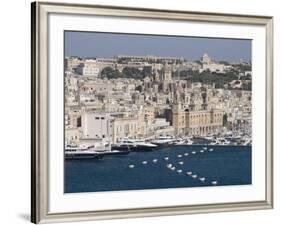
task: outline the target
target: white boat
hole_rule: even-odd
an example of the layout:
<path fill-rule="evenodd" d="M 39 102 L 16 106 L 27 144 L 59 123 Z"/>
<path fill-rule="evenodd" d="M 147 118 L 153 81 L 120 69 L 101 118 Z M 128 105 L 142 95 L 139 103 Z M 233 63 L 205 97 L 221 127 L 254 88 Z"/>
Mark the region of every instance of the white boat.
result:
<path fill-rule="evenodd" d="M 199 179 L 201 182 L 205 182 L 206 178 L 204 177 L 200 177 Z"/>
<path fill-rule="evenodd" d="M 178 172 L 176 173 L 182 173 L 182 170 L 180 169 L 176 171 Z"/>
<path fill-rule="evenodd" d="M 208 135 L 209 136 L 205 136 L 204 139 L 211 141 L 214 139 L 214 136 Z"/>
<path fill-rule="evenodd" d="M 96 151 L 98 154 L 103 155 L 126 155 L 130 153 L 130 150 L 128 149 L 124 150 L 120 150 L 112 149 L 110 150 L 100 151 Z"/>
<path fill-rule="evenodd" d="M 216 181 L 212 181 L 211 184 L 213 185 L 217 185 L 219 183 Z"/>
<path fill-rule="evenodd" d="M 132 163 L 130 166 L 129 164 L 129 168 L 132 169 L 135 167 Z"/>
<path fill-rule="evenodd" d="M 84 150 L 79 149 L 73 150 L 67 150 L 66 148 L 65 153 L 65 159 L 98 159 L 103 157 L 104 155 L 93 150 Z"/>
<path fill-rule="evenodd" d="M 186 174 L 190 176 L 191 174 L 192 176 L 192 172 L 190 171 L 186 172 Z"/>
<path fill-rule="evenodd" d="M 217 139 L 219 143 L 219 145 L 229 145 L 230 143 L 230 141 L 224 138 L 217 138 Z"/>
<path fill-rule="evenodd" d="M 167 145 L 172 143 L 176 140 L 172 137 L 170 136 L 159 136 L 158 138 L 150 142 L 153 144 L 159 146 Z"/>
<path fill-rule="evenodd" d="M 181 146 L 192 145 L 193 143 L 194 142 L 190 139 L 189 138 L 185 139 L 180 139 L 176 140 L 173 144 L 177 146 Z"/>
<path fill-rule="evenodd" d="M 79 145 L 71 144 L 67 144 L 65 147 L 65 151 L 69 151 L 67 152 L 74 151 L 80 151 L 87 150 L 92 146 L 86 145 Z"/>
<path fill-rule="evenodd" d="M 104 142 L 98 142 L 91 145 L 81 144 L 83 145 L 69 145 L 69 144 L 65 146 L 65 158 L 68 159 L 72 159 L 97 158 L 101 158 L 106 155 L 129 154 L 129 150 L 118 150 L 112 149 L 110 145 L 109 145 Z"/>
<path fill-rule="evenodd" d="M 210 145 L 229 145 L 230 143 L 230 141 L 224 138 L 216 138 L 215 140 L 210 143 Z"/>
<path fill-rule="evenodd" d="M 249 146 L 253 143 L 252 142 L 251 138 L 246 138 L 244 141 L 243 146 Z"/>
<path fill-rule="evenodd" d="M 113 145 L 114 149 L 120 150 L 129 149 L 131 151 L 151 151 L 157 147 L 157 145 L 153 144 L 152 144 L 148 142 L 142 141 L 144 140 L 134 139 L 125 138 L 119 142 L 118 143 Z"/>

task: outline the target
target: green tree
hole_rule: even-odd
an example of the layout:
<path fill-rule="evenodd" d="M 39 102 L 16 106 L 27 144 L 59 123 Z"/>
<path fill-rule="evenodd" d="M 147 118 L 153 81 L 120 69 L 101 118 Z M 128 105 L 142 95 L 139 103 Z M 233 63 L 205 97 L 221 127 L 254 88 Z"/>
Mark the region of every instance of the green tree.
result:
<path fill-rule="evenodd" d="M 101 78 L 115 79 L 121 77 L 122 73 L 121 75 L 120 72 L 118 70 L 114 69 L 111 67 L 105 67 L 101 72 Z"/>
<path fill-rule="evenodd" d="M 148 77 L 152 76 L 152 70 L 151 66 L 147 66 L 143 67 L 143 70 L 141 72 L 141 74 L 144 76 L 142 77 L 150 76 Z"/>
<path fill-rule="evenodd" d="M 128 78 L 139 79 L 143 79 L 144 77 L 144 76 L 138 68 L 132 67 L 125 67 L 122 71 L 123 77 Z"/>
<path fill-rule="evenodd" d="M 220 64 L 229 65 L 230 65 L 230 63 L 226 61 L 219 61 Z"/>

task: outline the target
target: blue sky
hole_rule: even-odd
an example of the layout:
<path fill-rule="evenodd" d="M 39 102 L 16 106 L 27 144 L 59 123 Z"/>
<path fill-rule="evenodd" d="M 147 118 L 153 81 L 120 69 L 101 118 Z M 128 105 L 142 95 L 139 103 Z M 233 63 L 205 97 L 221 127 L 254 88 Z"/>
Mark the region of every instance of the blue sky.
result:
<path fill-rule="evenodd" d="M 208 38 L 194 37 L 168 36 L 151 35 L 131 34 L 108 33 L 92 32 L 87 32 L 65 31 L 65 55 L 68 56 L 91 57 L 104 57 L 109 58 L 119 54 L 130 55 L 146 55 L 169 56 L 176 56 L 183 57 L 189 60 L 198 60 L 204 53 L 208 53 L 210 57 L 216 60 L 225 60 L 231 62 L 237 62 L 242 58 L 247 61 L 251 60 L 251 40 L 237 39 Z"/>

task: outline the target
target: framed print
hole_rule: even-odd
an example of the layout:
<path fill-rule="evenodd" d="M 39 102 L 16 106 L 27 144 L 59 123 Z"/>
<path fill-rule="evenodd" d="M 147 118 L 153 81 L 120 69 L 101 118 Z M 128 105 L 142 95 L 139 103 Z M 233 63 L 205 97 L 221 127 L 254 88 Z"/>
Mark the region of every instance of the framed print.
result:
<path fill-rule="evenodd" d="M 136 217 L 262 209 L 273 208 L 273 39 L 273 18 L 268 16 L 238 15 L 107 6 L 33 2 L 32 7 L 32 183 L 32 204 L 31 221 L 35 223 Z"/>

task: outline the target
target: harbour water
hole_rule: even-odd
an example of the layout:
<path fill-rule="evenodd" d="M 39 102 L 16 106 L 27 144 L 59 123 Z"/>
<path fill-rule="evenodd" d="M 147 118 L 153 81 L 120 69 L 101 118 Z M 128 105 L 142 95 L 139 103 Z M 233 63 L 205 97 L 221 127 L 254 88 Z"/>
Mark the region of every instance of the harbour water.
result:
<path fill-rule="evenodd" d="M 252 175 L 251 166 L 251 146 L 208 146 L 206 150 L 203 145 L 194 145 L 192 146 L 173 146 L 163 147 L 150 152 L 132 152 L 127 155 L 111 155 L 105 156 L 101 159 L 85 159 L 65 160 L 65 184 L 64 188 L 66 193 L 109 191 L 134 190 L 188 187 L 193 187 L 231 185 L 242 185 L 251 184 Z"/>

